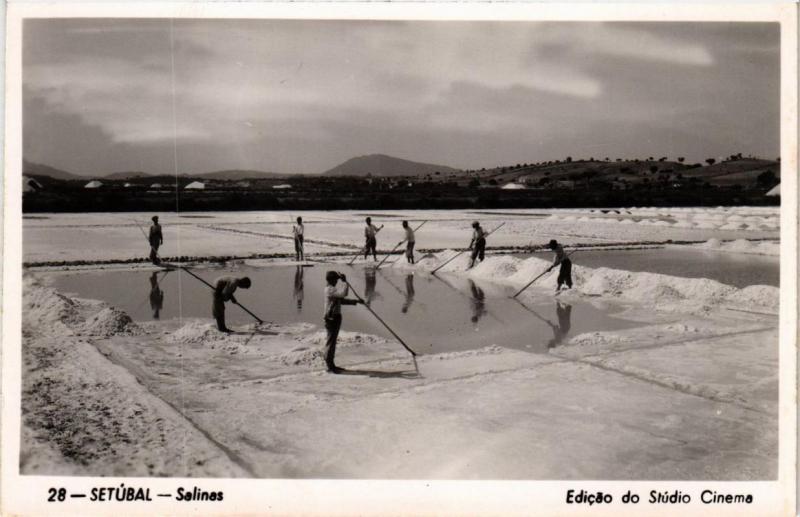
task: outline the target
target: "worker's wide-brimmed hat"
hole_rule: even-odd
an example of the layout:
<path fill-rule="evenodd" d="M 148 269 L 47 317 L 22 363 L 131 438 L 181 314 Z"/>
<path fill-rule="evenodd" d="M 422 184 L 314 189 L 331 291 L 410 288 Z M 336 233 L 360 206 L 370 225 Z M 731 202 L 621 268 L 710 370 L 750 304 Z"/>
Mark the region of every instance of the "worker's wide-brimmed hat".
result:
<path fill-rule="evenodd" d="M 338 280 L 340 276 L 336 271 L 328 271 L 326 274 L 326 281 L 331 282 L 335 280 Z"/>
<path fill-rule="evenodd" d="M 553 239 L 549 241 L 548 246 L 549 248 L 554 249 L 557 245 L 557 241 Z"/>

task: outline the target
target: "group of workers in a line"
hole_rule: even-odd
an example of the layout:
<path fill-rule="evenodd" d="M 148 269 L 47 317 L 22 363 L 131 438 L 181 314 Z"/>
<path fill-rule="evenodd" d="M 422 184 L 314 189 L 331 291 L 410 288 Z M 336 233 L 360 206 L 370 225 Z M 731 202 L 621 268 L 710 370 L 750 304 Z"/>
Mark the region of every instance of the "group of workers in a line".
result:
<path fill-rule="evenodd" d="M 327 334 L 324 356 L 328 371 L 340 374 L 343 370 L 335 365 L 334 360 L 337 339 L 342 322 L 341 305 L 364 304 L 363 300 L 346 298 L 350 291 L 344 274 L 329 270 L 326 275 L 324 320 Z M 212 314 L 216 321 L 218 329 L 223 332 L 231 332 L 225 324 L 225 302 L 237 303 L 234 293 L 238 288 L 246 289 L 251 286 L 251 280 L 247 277 L 224 276 L 215 280 L 213 296 Z M 571 261 L 561 245 L 555 240 L 551 240 L 547 246 L 555 255 L 553 264 L 548 271 L 560 265 L 556 291 L 564 285 L 568 288 L 572 288 L 571 269 Z M 468 248 L 471 252 L 469 268 L 473 268 L 477 261 L 484 261 L 487 234 L 478 221 L 474 221 L 472 237 Z M 365 261 L 372 253 L 373 260 L 377 261 L 377 234 L 384 226 L 376 227 L 372 222 L 371 217 L 367 217 L 364 231 L 365 241 L 363 252 Z M 163 243 L 163 235 L 158 216 L 153 216 L 148 238 L 151 249 L 150 260 L 158 266 L 161 262 L 157 251 Z M 295 248 L 295 257 L 297 261 L 304 261 L 304 239 L 305 231 L 302 217 L 297 217 L 292 229 Z M 401 223 L 406 236 L 398 245 L 406 243 L 405 256 L 409 264 L 414 264 L 415 233 L 406 220 Z M 344 284 L 337 287 L 338 280 L 343 280 Z"/>

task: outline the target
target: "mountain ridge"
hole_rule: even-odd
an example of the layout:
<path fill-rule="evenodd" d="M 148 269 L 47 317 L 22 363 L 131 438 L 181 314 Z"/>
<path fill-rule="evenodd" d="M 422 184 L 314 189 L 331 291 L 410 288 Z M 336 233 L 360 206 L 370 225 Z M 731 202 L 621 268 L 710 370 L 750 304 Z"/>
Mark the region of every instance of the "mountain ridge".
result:
<path fill-rule="evenodd" d="M 378 177 L 423 176 L 436 173 L 445 174 L 460 172 L 460 170 L 446 166 L 412 161 L 381 154 L 371 154 L 352 158 L 322 173 L 322 176 L 356 176 L 361 177 L 370 175 Z"/>

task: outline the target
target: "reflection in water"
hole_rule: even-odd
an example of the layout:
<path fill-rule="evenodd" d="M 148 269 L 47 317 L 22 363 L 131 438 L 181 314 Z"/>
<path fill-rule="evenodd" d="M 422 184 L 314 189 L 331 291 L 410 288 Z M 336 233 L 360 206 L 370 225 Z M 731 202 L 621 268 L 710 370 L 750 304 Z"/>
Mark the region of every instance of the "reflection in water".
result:
<path fill-rule="evenodd" d="M 456 285 L 447 284 L 448 276 L 415 273 L 413 281 L 413 301 L 406 314 L 399 313 L 410 291 L 405 272 L 397 268 L 380 269 L 380 296 L 374 297 L 372 307 L 418 353 L 435 353 L 469 350 L 495 344 L 537 353 L 547 353 L 547 344 L 555 335 L 565 337 L 552 351 L 559 350 L 574 335 L 587 332 L 608 331 L 639 327 L 643 324 L 610 316 L 618 310 L 614 305 L 596 307 L 586 300 L 547 297 L 545 301 L 527 298 L 532 304 L 529 310 L 519 299 L 511 299 L 507 291 L 474 279 L 484 294 L 482 317 L 479 289 L 471 288 L 468 278 L 460 277 Z M 255 286 L 268 287 L 242 292 L 244 305 L 269 313 L 270 319 L 280 325 L 294 325 L 301 322 L 319 325 L 319 316 L 324 310 L 324 277 L 329 267 L 303 268 L 303 311 L 298 313 L 294 293 L 296 266 L 287 266 L 256 268 L 242 266 L 236 274 L 249 276 Z M 91 270 L 53 276 L 54 287 L 62 292 L 73 293 L 78 297 L 103 300 L 129 314 L 137 322 L 154 321 L 150 300 L 152 270 L 146 271 Z M 209 322 L 209 287 L 198 281 L 182 279 L 182 275 L 159 272 L 156 279 L 160 289 L 153 289 L 156 307 L 163 293 L 163 307 L 159 312 L 159 320 L 183 324 L 176 318 L 201 318 Z M 345 317 L 343 330 L 380 336 L 392 340 L 392 336 L 368 311 L 352 310 Z M 234 308 L 228 315 L 232 324 L 249 325 L 250 317 L 243 311 Z M 353 267 L 351 281 L 363 297 L 363 272 Z M 559 335 L 532 311 L 547 315 L 553 325 L 558 325 Z M 472 322 L 474 297 L 477 304 L 479 323 Z M 201 272 L 203 277 L 210 280 L 216 275 L 214 269 Z M 181 307 L 168 297 L 180 292 L 182 301 Z M 570 302 L 572 311 L 565 305 L 553 308 L 555 301 Z M 574 316 L 570 330 L 568 321 Z"/>
<path fill-rule="evenodd" d="M 414 300 L 415 293 L 414 286 L 414 274 L 407 274 L 405 278 L 405 301 L 401 309 L 402 313 L 407 313 Z"/>
<path fill-rule="evenodd" d="M 376 268 L 366 267 L 364 268 L 365 280 L 365 294 L 364 296 L 367 307 L 376 298 L 380 297 L 376 290 Z"/>
<path fill-rule="evenodd" d="M 469 279 L 469 285 L 471 293 L 471 298 L 472 314 L 471 321 L 476 324 L 487 312 L 485 305 L 485 295 L 482 289 L 476 285 L 472 279 Z"/>
<path fill-rule="evenodd" d="M 153 310 L 153 319 L 159 319 L 161 309 L 163 308 L 164 294 L 163 290 L 159 287 L 159 281 L 157 277 L 158 272 L 153 272 L 150 278 L 151 289 L 149 297 L 151 309 Z"/>
<path fill-rule="evenodd" d="M 294 282 L 293 297 L 296 302 L 297 311 L 298 313 L 302 312 L 303 301 L 304 295 L 304 284 L 303 286 L 304 278 L 304 267 L 297 265 L 294 277 Z"/>
<path fill-rule="evenodd" d="M 552 348 L 560 344 L 569 333 L 571 326 L 571 317 L 572 305 L 558 301 L 556 306 L 556 310 L 558 321 L 558 325 L 553 325 L 551 322 L 547 321 L 548 325 L 550 325 L 554 335 L 553 339 L 548 342 L 548 348 Z"/>

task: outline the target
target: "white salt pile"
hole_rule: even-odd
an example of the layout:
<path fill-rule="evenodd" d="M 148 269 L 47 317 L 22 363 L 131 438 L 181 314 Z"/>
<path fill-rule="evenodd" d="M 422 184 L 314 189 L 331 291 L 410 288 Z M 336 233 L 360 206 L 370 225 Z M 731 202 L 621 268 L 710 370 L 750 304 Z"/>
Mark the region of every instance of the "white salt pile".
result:
<path fill-rule="evenodd" d="M 778 307 L 779 289 L 768 286 L 752 286 L 741 289 L 706 278 L 685 278 L 646 272 L 635 272 L 604 268 L 591 268 L 573 265 L 573 276 L 576 291 L 585 295 L 623 299 L 670 311 L 688 311 L 726 305 L 750 305 L 770 309 Z M 508 255 L 490 257 L 472 269 L 466 270 L 466 261 L 456 260 L 445 266 L 442 271 L 464 274 L 476 278 L 522 287 L 550 267 L 551 262 L 533 257 L 522 260 Z M 553 285 L 559 269 L 555 268 L 541 277 L 539 285 Z M 425 264 L 425 269 L 433 269 L 444 261 Z"/>
<path fill-rule="evenodd" d="M 75 302 L 63 295 L 50 288 L 42 287 L 30 280 L 25 283 L 23 290 L 24 295 L 23 306 L 23 317 L 27 320 L 37 323 L 37 329 L 43 331 L 55 324 L 63 324 L 68 326 L 82 322 Z"/>
<path fill-rule="evenodd" d="M 212 344 L 216 342 L 230 342 L 232 337 L 234 340 L 239 336 L 231 336 L 218 330 L 214 324 L 210 323 L 206 320 L 192 320 L 169 335 L 167 339 L 172 342 L 192 343 L 197 344 L 201 343 L 206 344 Z"/>
<path fill-rule="evenodd" d="M 132 320 L 129 315 L 113 307 L 106 307 L 96 314 L 90 316 L 82 326 L 81 329 L 84 334 L 95 336 L 107 337 L 122 334 L 133 335 L 140 334 L 142 331 Z"/>
<path fill-rule="evenodd" d="M 101 302 L 90 300 L 71 299 L 50 288 L 41 286 L 36 280 L 28 278 L 25 282 L 23 293 L 23 317 L 26 323 L 27 332 L 41 335 L 68 334 L 76 332 L 92 336 L 106 337 L 119 334 L 133 335 L 141 333 L 141 330 L 126 313 Z"/>
<path fill-rule="evenodd" d="M 751 241 L 744 239 L 739 239 L 732 241 L 723 242 L 716 238 L 712 238 L 707 241 L 696 246 L 700 248 L 733 253 L 756 254 L 761 255 L 780 256 L 780 243 L 773 241 Z"/>
<path fill-rule="evenodd" d="M 777 310 L 779 306 L 780 289 L 774 286 L 760 285 L 752 285 L 736 291 L 727 297 L 727 301 L 734 305 L 745 307 L 753 305 L 767 309 Z"/>

